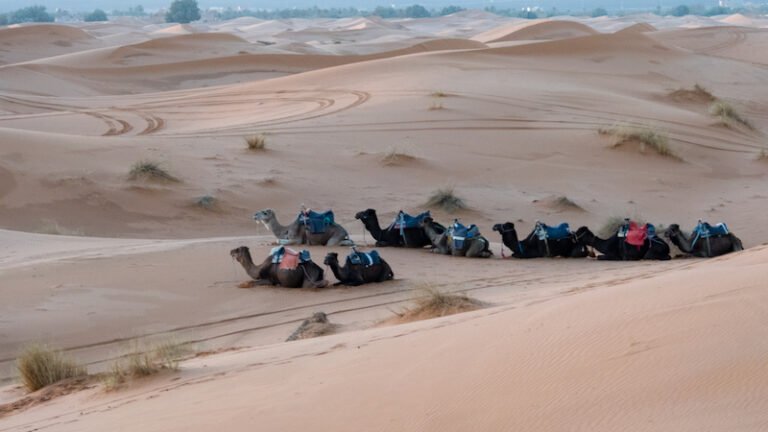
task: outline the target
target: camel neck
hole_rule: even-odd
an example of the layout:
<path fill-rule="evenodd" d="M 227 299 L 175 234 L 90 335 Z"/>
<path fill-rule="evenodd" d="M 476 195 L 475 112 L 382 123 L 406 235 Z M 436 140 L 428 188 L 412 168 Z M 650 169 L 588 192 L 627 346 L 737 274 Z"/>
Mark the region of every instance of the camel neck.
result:
<path fill-rule="evenodd" d="M 331 270 L 334 275 L 339 281 L 343 281 L 347 278 L 342 274 L 342 270 L 340 266 L 338 261 L 333 261 L 327 265 L 331 268 Z"/>
<path fill-rule="evenodd" d="M 380 241 L 383 233 L 376 215 L 366 218 L 364 223 L 365 227 L 370 233 L 375 240 Z"/>

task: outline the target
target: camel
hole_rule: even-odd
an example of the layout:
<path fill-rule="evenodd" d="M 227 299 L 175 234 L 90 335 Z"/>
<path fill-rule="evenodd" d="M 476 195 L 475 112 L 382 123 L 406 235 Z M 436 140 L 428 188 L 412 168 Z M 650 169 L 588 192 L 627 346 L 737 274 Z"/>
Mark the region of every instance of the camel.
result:
<path fill-rule="evenodd" d="M 445 255 L 461 256 L 477 258 L 489 258 L 494 254 L 489 250 L 490 242 L 483 236 L 478 234 L 472 238 L 468 238 L 463 241 L 463 247 L 457 248 L 450 230 L 445 231 L 441 233 L 439 230 L 440 225 L 435 222 L 431 217 L 427 217 L 422 220 L 420 225 L 430 239 L 433 246 L 433 251 Z"/>
<path fill-rule="evenodd" d="M 619 237 L 618 231 L 607 239 L 600 239 L 585 226 L 580 228 L 575 232 L 576 241 L 581 245 L 594 247 L 598 251 L 603 254 L 597 257 L 601 260 L 618 260 L 622 261 L 643 260 L 671 260 L 669 245 L 664 240 L 657 236 L 647 237 L 640 247 L 634 246 L 627 243 L 624 238 Z"/>
<path fill-rule="evenodd" d="M 346 230 L 335 222 L 329 225 L 323 233 L 311 233 L 309 229 L 297 219 L 289 225 L 285 226 L 281 225 L 277 219 L 275 212 L 271 209 L 265 209 L 257 212 L 252 216 L 254 220 L 262 222 L 278 239 L 279 244 L 286 245 L 304 244 L 313 245 L 340 246 L 353 246 L 354 242 L 350 239 Z"/>
<path fill-rule="evenodd" d="M 724 235 L 715 236 L 703 239 L 701 238 L 695 240 L 686 236 L 680 229 L 679 224 L 671 224 L 665 232 L 665 236 L 676 246 L 683 252 L 698 257 L 714 257 L 726 254 L 732 252 L 740 251 L 744 249 L 740 239 L 730 232 Z"/>
<path fill-rule="evenodd" d="M 577 258 L 586 257 L 588 254 L 586 246 L 577 242 L 575 233 L 569 236 L 558 240 L 550 239 L 541 239 L 536 235 L 537 231 L 535 229 L 522 241 L 518 240 L 518 236 L 516 231 L 515 226 L 512 222 L 507 222 L 503 224 L 497 224 L 493 226 L 493 230 L 501 234 L 503 244 L 509 248 L 512 252 L 512 257 L 517 258 L 562 257 L 570 257 Z"/>
<path fill-rule="evenodd" d="M 328 283 L 324 278 L 324 273 L 323 269 L 313 262 L 299 263 L 295 269 L 281 269 L 279 264 L 273 263 L 272 256 L 268 256 L 259 266 L 254 264 L 248 247 L 242 246 L 230 251 L 230 255 L 242 265 L 246 272 L 253 280 L 248 284 L 249 286 L 262 285 L 278 285 L 288 288 L 324 288 Z"/>
<path fill-rule="evenodd" d="M 360 262 L 354 263 L 348 257 L 343 267 L 339 265 L 338 253 L 332 252 L 325 257 L 324 264 L 330 267 L 332 272 L 339 281 L 333 285 L 338 285 L 359 286 L 367 283 L 382 282 L 394 279 L 394 274 L 391 268 L 387 262 L 376 254 L 377 262 L 367 265 Z M 352 254 L 364 255 L 354 250 Z M 368 258 L 361 256 L 362 261 Z"/>
<path fill-rule="evenodd" d="M 356 214 L 355 218 L 361 221 L 372 236 L 376 241 L 376 247 L 394 247 L 421 248 L 432 244 L 429 238 L 421 227 L 399 229 L 393 224 L 385 229 L 381 229 L 375 209 L 367 209 Z"/>

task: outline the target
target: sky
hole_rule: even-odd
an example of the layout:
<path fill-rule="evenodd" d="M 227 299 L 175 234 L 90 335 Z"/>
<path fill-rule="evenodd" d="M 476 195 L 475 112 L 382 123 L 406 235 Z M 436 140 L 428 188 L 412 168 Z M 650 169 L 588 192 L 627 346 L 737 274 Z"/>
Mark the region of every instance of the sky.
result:
<path fill-rule="evenodd" d="M 603 7 L 611 11 L 622 9 L 626 11 L 639 10 L 651 10 L 659 6 L 666 9 L 682 4 L 701 4 L 705 6 L 713 6 L 717 4 L 717 0 L 544 0 L 416 0 L 412 1 L 392 0 L 362 0 L 204 0 L 197 0 L 201 8 L 218 7 L 240 7 L 252 9 L 301 8 L 316 6 L 324 8 L 335 7 L 354 7 L 370 10 L 379 5 L 394 4 L 395 7 L 403 7 L 417 3 L 429 8 L 440 8 L 451 4 L 474 9 L 482 9 L 487 6 L 494 6 L 505 9 L 510 8 L 539 7 L 548 10 L 554 7 L 558 9 L 575 11 L 584 10 L 590 11 L 597 7 Z M 98 8 L 108 11 L 116 9 L 126 9 L 131 6 L 141 5 L 147 10 L 155 10 L 167 7 L 172 0 L 0 0 L 0 12 L 5 12 L 32 5 L 39 4 L 46 6 L 50 10 L 63 9 L 71 11 L 89 11 Z"/>

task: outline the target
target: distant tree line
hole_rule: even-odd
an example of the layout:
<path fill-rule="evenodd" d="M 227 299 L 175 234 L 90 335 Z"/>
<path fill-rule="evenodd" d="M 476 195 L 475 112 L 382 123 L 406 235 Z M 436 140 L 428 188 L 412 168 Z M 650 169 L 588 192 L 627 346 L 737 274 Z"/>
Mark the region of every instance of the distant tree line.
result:
<path fill-rule="evenodd" d="M 361 10 L 353 7 L 347 8 L 320 8 L 316 7 L 301 9 L 296 8 L 268 10 L 235 9 L 229 8 L 219 12 L 216 15 L 218 19 L 227 20 L 246 16 L 262 19 L 316 18 L 339 18 L 369 16 L 377 16 L 383 18 L 423 18 L 437 16 L 443 16 L 466 10 L 458 6 L 447 6 L 440 9 L 428 9 L 421 5 L 416 4 L 402 8 L 396 8 L 388 6 L 380 6 L 371 11 Z"/>

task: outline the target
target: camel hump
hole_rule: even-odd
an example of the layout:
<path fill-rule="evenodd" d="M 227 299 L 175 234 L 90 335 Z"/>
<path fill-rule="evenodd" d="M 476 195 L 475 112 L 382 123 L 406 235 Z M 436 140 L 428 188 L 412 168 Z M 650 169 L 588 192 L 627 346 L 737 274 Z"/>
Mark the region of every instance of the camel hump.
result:
<path fill-rule="evenodd" d="M 328 227 L 335 225 L 335 217 L 333 211 L 329 210 L 324 212 L 316 212 L 312 210 L 305 210 L 300 212 L 297 218 L 298 222 L 306 226 L 312 234 L 318 234 L 325 233 Z"/>

